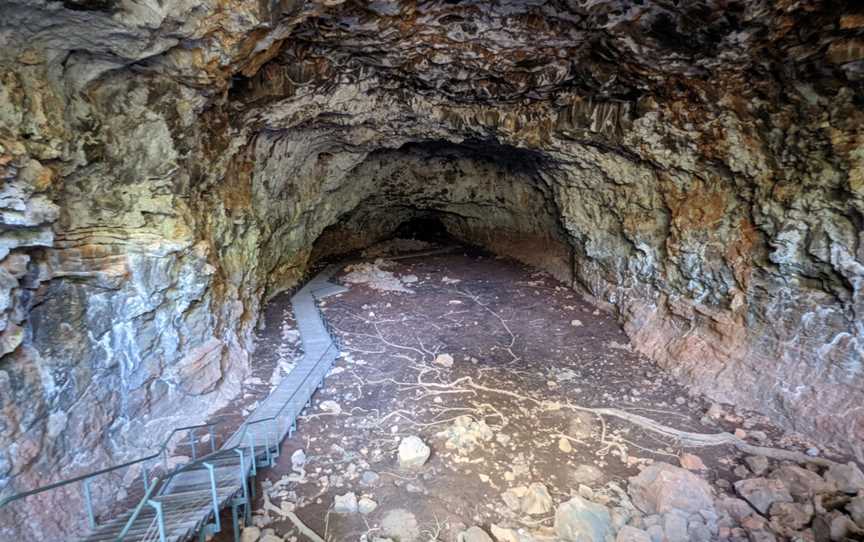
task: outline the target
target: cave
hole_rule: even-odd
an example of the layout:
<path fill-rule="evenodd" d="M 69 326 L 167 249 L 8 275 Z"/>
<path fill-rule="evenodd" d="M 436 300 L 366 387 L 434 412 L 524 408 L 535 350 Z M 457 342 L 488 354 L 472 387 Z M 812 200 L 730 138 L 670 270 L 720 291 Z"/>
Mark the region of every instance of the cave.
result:
<path fill-rule="evenodd" d="M 691 0 L 297 1 L 6 0 L 0 11 L 0 540 L 426 541 L 864 541 L 864 43 L 864 7 L 851 0 Z"/>

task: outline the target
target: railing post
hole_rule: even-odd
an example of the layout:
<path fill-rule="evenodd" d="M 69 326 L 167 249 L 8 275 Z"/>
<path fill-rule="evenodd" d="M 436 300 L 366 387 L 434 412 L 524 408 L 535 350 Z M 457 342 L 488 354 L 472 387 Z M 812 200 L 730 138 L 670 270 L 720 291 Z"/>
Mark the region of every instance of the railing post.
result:
<path fill-rule="evenodd" d="M 87 514 L 88 524 L 91 530 L 96 528 L 96 522 L 92 502 L 90 486 L 90 478 L 88 478 L 83 481 L 83 490 L 86 510 Z"/>
<path fill-rule="evenodd" d="M 166 542 L 166 536 L 164 518 L 162 507 L 162 503 L 158 501 L 152 500 L 148 500 L 148 504 L 155 509 L 160 542 Z"/>
<path fill-rule="evenodd" d="M 242 448 L 239 448 L 234 451 L 240 455 L 240 478 L 242 486 L 245 505 L 244 512 L 244 525 L 249 521 L 251 502 L 249 494 L 249 490 L 248 481 L 246 476 L 245 457 Z"/>
<path fill-rule="evenodd" d="M 268 467 L 272 465 L 272 460 L 270 446 L 270 433 L 265 429 L 264 433 L 265 437 L 265 456 Z"/>
<path fill-rule="evenodd" d="M 144 490 L 146 494 L 149 490 L 149 479 L 148 470 L 145 461 L 142 465 L 142 478 Z"/>
<path fill-rule="evenodd" d="M 212 503 L 213 509 L 215 528 L 215 532 L 221 532 L 221 524 L 218 501 L 215 474 L 215 466 L 206 462 L 202 465 L 208 469 L 210 479 Z"/>
<path fill-rule="evenodd" d="M 196 429 L 192 428 L 189 433 L 190 437 L 190 442 L 192 459 L 193 461 L 197 460 L 196 446 L 195 439 L 195 430 Z"/>
<path fill-rule="evenodd" d="M 208 426 L 208 430 L 211 446 L 211 453 L 215 453 L 216 449 L 215 437 L 214 432 L 213 426 L 212 424 Z"/>
<path fill-rule="evenodd" d="M 254 435 L 250 430 L 247 434 L 249 443 L 250 454 L 251 466 L 251 472 L 253 476 L 257 475 L 256 458 L 255 452 Z"/>
<path fill-rule="evenodd" d="M 278 416 L 274 421 L 274 430 L 275 428 L 274 435 L 274 453 L 273 457 L 274 461 L 280 457 L 280 446 L 281 438 L 280 440 L 279 421 Z"/>

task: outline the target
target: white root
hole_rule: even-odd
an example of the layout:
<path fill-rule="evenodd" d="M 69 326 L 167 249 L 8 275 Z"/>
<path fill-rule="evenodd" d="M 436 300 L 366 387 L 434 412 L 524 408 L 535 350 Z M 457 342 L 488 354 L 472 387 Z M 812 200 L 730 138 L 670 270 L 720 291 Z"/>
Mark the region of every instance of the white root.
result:
<path fill-rule="evenodd" d="M 288 512 L 286 516 L 295 526 L 303 535 L 314 542 L 324 542 L 326 541 L 316 533 L 302 522 L 297 515 L 292 512 Z"/>

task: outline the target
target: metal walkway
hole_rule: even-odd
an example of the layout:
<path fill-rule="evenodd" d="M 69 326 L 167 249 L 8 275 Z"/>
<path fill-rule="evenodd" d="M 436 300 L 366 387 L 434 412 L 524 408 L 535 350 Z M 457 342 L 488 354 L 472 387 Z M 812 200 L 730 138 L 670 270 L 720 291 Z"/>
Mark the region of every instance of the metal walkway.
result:
<path fill-rule="evenodd" d="M 303 355 L 294 368 L 224 444 L 217 449 L 214 436 L 217 423 L 174 429 L 155 455 L 0 500 L 0 507 L 35 494 L 80 482 L 84 493 L 89 532 L 82 540 L 86 542 L 109 541 L 146 541 L 177 542 L 221 531 L 220 510 L 231 506 L 235 540 L 239 539 L 240 526 L 251 519 L 251 502 L 254 497 L 254 485 L 248 482 L 260 468 L 271 466 L 279 454 L 281 442 L 295 430 L 297 418 L 325 377 L 339 353 L 339 349 L 314 299 L 345 292 L 345 288 L 328 282 L 339 267 L 330 265 L 303 286 L 291 299 L 303 346 Z M 135 508 L 97 526 L 90 494 L 90 479 L 131 466 L 140 467 L 144 494 Z M 169 470 L 168 445 L 174 436 L 187 433 L 191 461 Z M 148 473 L 148 462 L 160 462 L 163 474 L 152 481 Z M 199 457 L 200 434 L 206 430 L 204 441 L 210 452 Z"/>

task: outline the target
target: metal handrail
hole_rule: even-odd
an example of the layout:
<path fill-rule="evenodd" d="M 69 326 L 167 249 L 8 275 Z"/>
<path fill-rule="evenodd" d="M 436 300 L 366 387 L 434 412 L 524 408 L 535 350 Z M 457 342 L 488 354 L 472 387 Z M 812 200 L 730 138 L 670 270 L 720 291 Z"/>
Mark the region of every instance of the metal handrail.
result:
<path fill-rule="evenodd" d="M 89 480 L 98 476 L 156 459 L 165 453 L 165 471 L 153 480 L 149 480 L 145 463 L 142 469 L 145 493 L 134 509 L 116 540 L 123 540 L 146 505 L 152 504 L 154 495 L 163 489 L 177 475 L 202 463 L 211 455 L 216 453 L 213 428 L 225 423 L 224 419 L 172 429 L 155 453 L 136 459 L 27 491 L 22 492 L 0 499 L 0 508 L 22 499 L 78 482 L 84 481 L 87 504 L 87 511 L 90 518 L 91 527 L 95 527 L 94 517 L 89 495 Z M 250 428 L 266 422 L 276 422 L 276 433 L 273 445 L 278 449 L 281 439 L 290 433 L 290 429 L 281 435 L 278 423 L 288 406 L 292 404 L 298 393 L 305 388 L 321 362 L 334 348 L 338 350 L 340 347 L 319 306 L 314 302 L 315 294 L 325 288 L 320 288 L 311 292 L 314 306 L 330 340 L 328 345 L 291 395 L 282 404 L 276 414 L 252 421 L 244 421 L 235 433 L 240 435 L 237 446 L 217 451 L 222 452 L 233 449 L 243 454 L 244 441 L 247 436 L 254 438 Z M 167 450 L 172 439 L 177 434 L 184 431 L 190 431 L 190 442 L 193 460 L 167 471 Z M 211 443 L 211 454 L 206 454 L 200 458 L 196 458 L 194 430 L 209 428 Z M 266 451 L 267 459 L 270 460 L 270 447 L 268 434 L 265 429 Z M 253 475 L 255 470 L 254 443 L 250 451 L 253 455 L 250 459 Z M 296 422 L 298 412 L 293 414 L 290 427 Z M 323 383 L 326 372 L 320 376 Z"/>
<path fill-rule="evenodd" d="M 161 474 L 150 486 L 143 496 L 125 524 L 124 528 L 117 537 L 117 540 L 121 540 L 125 537 L 139 515 L 158 488 L 161 488 L 175 476 L 203 462 L 206 462 L 209 457 L 214 454 L 225 450 L 217 450 L 216 452 L 212 452 L 196 460 L 177 467 L 168 473 Z"/>
<path fill-rule="evenodd" d="M 0 509 L 12 502 L 67 485 L 89 479 L 134 465 L 154 459 L 167 451 L 167 447 L 174 435 L 180 432 L 209 427 L 214 427 L 224 422 L 222 421 L 216 421 L 177 428 L 173 429 L 160 446 L 158 451 L 153 454 L 127 462 L 102 469 L 51 484 L 30 490 L 14 494 L 10 496 L 0 499 Z"/>
<path fill-rule="evenodd" d="M 250 427 L 264 422 L 273 421 L 278 421 L 287 406 L 292 403 L 293 399 L 306 383 L 314 371 L 310 371 L 304 378 L 298 387 L 286 401 L 282 405 L 276 414 L 263 418 L 252 421 L 244 422 L 238 432 L 243 431 L 238 440 L 241 444 L 247 436 Z M 331 341 L 331 343 L 316 361 L 316 365 L 322 359 L 337 345 Z"/>

